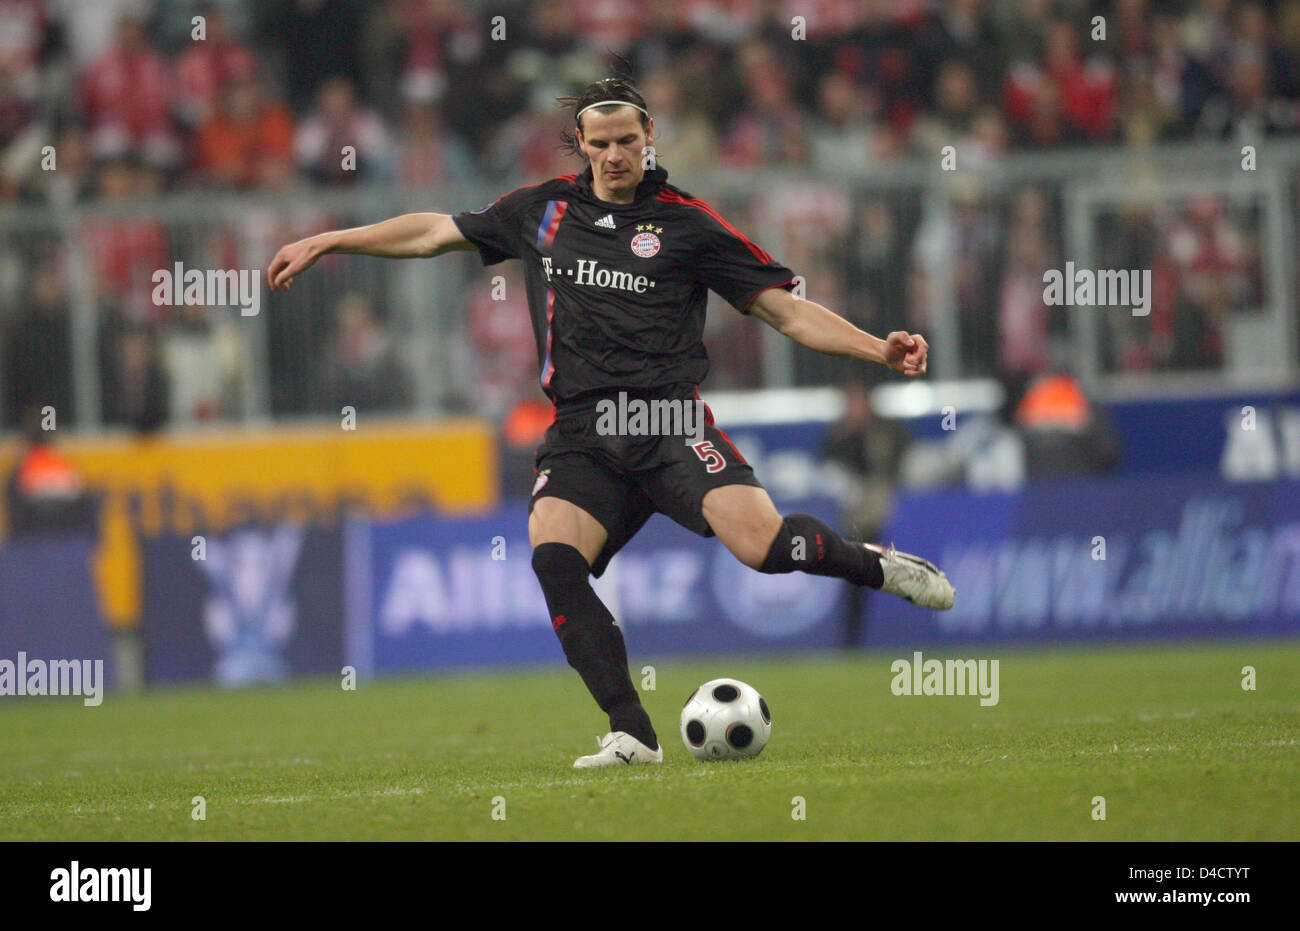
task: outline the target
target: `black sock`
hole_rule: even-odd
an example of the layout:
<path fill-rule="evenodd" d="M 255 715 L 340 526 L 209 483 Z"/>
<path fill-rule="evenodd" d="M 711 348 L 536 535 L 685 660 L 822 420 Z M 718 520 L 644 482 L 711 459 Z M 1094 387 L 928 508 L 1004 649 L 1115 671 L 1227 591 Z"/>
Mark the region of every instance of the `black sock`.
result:
<path fill-rule="evenodd" d="M 598 705 L 609 715 L 611 731 L 624 731 L 654 750 L 658 748 L 657 737 L 630 677 L 624 638 L 613 617 L 589 585 L 589 565 L 579 551 L 568 544 L 542 543 L 534 549 L 532 565 L 541 584 L 553 625 L 569 663 L 580 675 Z"/>
<path fill-rule="evenodd" d="M 843 578 L 855 584 L 879 589 L 883 584 L 883 572 L 878 555 L 860 544 L 848 541 L 816 517 L 806 514 L 793 514 L 785 517 L 759 572 L 774 574 L 802 571 L 811 574 Z"/>

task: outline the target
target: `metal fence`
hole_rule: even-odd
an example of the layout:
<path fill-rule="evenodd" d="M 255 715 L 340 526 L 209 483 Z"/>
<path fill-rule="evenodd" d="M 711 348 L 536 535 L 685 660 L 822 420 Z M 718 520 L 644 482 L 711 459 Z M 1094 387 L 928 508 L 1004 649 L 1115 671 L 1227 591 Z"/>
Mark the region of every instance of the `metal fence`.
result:
<path fill-rule="evenodd" d="M 928 334 L 934 379 L 1001 377 L 1066 366 L 1098 390 L 1165 390 L 1174 385 L 1293 383 L 1298 370 L 1296 213 L 1300 198 L 1300 142 L 1259 142 L 1250 165 L 1242 143 L 1020 155 L 989 163 L 942 170 L 939 158 L 830 177 L 785 172 L 699 178 L 670 179 L 713 206 L 802 277 L 806 295 L 875 333 L 906 327 Z M 7 208 L 0 216 L 0 408 L 6 428 L 35 406 L 56 408 L 60 427 L 153 429 L 337 414 L 344 403 L 372 412 L 427 415 L 474 412 L 496 417 L 537 391 L 537 368 L 517 262 L 483 269 L 472 252 L 407 263 L 354 256 L 327 256 L 287 293 L 271 294 L 260 282 L 278 246 L 306 235 L 413 211 L 455 212 L 480 206 L 513 185 L 496 190 L 300 190 L 278 198 L 186 194 L 160 199 Z M 706 386 L 712 390 L 825 385 L 884 374 L 805 350 L 713 298 L 706 335 L 714 367 Z M 1044 271 L 1072 269 L 1149 271 L 1146 313 L 1092 301 L 1052 307 L 1044 301 Z M 198 269 L 241 269 L 257 276 L 257 314 L 243 313 L 233 298 L 221 307 L 158 302 L 158 273 Z"/>

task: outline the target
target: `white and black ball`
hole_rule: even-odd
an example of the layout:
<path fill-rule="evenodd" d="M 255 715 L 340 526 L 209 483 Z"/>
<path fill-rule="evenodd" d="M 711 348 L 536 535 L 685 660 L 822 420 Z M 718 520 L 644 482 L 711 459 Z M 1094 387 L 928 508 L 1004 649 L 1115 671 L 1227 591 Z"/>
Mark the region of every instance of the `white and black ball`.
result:
<path fill-rule="evenodd" d="M 763 697 L 750 685 L 735 679 L 719 678 L 705 683 L 695 690 L 683 706 L 680 722 L 681 736 L 688 750 L 699 760 L 741 759 L 758 755 L 767 743 L 771 733 L 771 713 Z"/>

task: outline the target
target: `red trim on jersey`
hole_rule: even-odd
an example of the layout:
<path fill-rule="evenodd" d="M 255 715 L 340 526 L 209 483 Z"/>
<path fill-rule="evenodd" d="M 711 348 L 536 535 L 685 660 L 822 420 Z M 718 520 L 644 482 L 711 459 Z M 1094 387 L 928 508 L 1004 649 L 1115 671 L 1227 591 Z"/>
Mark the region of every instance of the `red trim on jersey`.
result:
<path fill-rule="evenodd" d="M 731 449 L 736 458 L 740 463 L 748 465 L 747 461 L 726 433 L 726 432 L 716 425 L 711 409 L 707 404 L 704 404 L 706 426 L 713 426 Z M 701 401 L 697 384 L 694 388 L 694 400 Z"/>
<path fill-rule="evenodd" d="M 528 188 L 539 186 L 550 181 L 559 180 L 570 182 L 575 181 L 579 174 L 569 174 L 571 175 L 557 176 L 550 179 L 546 182 L 540 182 L 528 185 L 522 185 L 511 191 L 498 197 L 495 203 L 521 190 Z"/>
<path fill-rule="evenodd" d="M 793 278 L 786 281 L 761 288 L 748 300 L 740 312 L 748 316 L 751 312 L 751 307 L 761 294 L 768 290 L 775 288 L 784 288 L 795 283 L 795 279 Z"/>
<path fill-rule="evenodd" d="M 744 244 L 759 261 L 765 264 L 773 263 L 772 257 L 761 248 L 749 240 L 725 219 L 712 207 L 703 200 L 686 198 L 676 192 L 660 191 L 657 197 L 658 200 L 669 203 L 675 203 L 693 207 L 704 211 Z"/>

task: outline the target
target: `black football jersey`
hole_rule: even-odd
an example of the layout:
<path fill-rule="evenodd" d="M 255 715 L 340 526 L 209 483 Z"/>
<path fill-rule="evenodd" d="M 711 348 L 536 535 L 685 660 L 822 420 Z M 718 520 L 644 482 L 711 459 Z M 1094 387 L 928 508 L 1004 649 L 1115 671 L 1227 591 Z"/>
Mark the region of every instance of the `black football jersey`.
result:
<path fill-rule="evenodd" d="M 743 313 L 761 291 L 776 286 L 793 287 L 794 274 L 734 228 L 708 204 L 666 183 L 667 173 L 661 166 L 646 172 L 631 204 L 614 204 L 597 199 L 592 189 L 591 167 L 581 174 L 566 175 L 513 191 L 481 209 L 452 217 L 464 237 L 478 248 L 484 266 L 515 258 L 524 262 L 527 298 L 538 349 L 542 388 L 557 403 L 588 392 L 616 388 L 655 388 L 702 382 L 710 362 L 703 343 L 707 292 L 710 288 Z"/>

